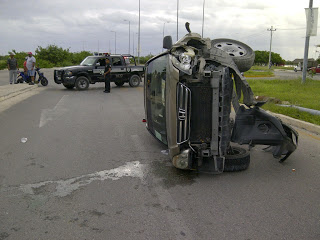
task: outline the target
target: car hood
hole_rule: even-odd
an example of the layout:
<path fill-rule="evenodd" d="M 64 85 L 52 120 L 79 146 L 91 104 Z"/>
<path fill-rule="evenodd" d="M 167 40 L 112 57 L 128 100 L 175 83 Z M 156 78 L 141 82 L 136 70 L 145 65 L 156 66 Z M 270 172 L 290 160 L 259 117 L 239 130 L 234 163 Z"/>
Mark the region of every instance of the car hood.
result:
<path fill-rule="evenodd" d="M 62 71 L 71 70 L 69 71 L 78 70 L 84 70 L 92 68 L 92 66 L 85 66 L 78 65 L 74 66 L 69 66 L 57 69 L 61 71 L 64 70 Z"/>

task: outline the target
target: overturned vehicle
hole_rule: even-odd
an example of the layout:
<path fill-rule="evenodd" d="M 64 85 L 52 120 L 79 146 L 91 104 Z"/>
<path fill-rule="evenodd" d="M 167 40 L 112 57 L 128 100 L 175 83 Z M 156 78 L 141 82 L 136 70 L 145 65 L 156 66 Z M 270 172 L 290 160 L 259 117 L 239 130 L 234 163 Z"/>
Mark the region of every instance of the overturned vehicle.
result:
<path fill-rule="evenodd" d="M 190 31 L 189 24 L 185 24 L 189 33 L 173 45 L 171 36 L 164 37 L 163 47 L 168 50 L 149 60 L 146 64 L 144 93 L 146 126 L 150 133 L 168 147 L 170 157 L 174 166 L 180 169 L 194 169 L 202 172 L 219 173 L 226 171 L 240 171 L 248 168 L 250 161 L 250 154 L 248 148 L 238 147 L 246 143 L 250 147 L 257 145 L 269 145 L 268 150 L 281 162 L 288 158 L 291 153 L 295 151 L 298 141 L 298 135 L 296 131 L 273 116 L 259 108 L 264 102 L 256 102 L 252 91 L 242 73 L 250 69 L 254 60 L 254 51 L 244 43 L 229 39 L 218 39 L 210 40 Z M 243 94 L 243 104 L 238 103 Z M 233 108 L 236 116 L 231 118 Z"/>

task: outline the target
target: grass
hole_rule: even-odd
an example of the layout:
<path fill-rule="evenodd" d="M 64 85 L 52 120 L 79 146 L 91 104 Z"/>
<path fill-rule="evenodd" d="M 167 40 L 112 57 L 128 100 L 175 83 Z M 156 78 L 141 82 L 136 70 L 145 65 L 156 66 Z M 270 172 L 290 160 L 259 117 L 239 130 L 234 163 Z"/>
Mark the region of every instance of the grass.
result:
<path fill-rule="evenodd" d="M 245 72 L 244 75 L 246 77 L 264 77 L 273 77 L 274 75 L 273 71 L 272 69 L 268 69 L 268 67 L 264 66 L 252 66 L 250 70 Z"/>
<path fill-rule="evenodd" d="M 262 96 L 273 97 L 283 101 L 289 102 L 290 104 L 312 109 L 320 110 L 320 81 L 308 79 L 305 84 L 301 84 L 301 80 L 298 79 L 294 80 L 253 80 L 247 79 L 253 91 L 255 96 Z M 305 121 L 319 125 L 320 125 L 320 116 L 313 115 L 293 108 L 281 107 L 272 103 L 268 103 L 263 106 L 264 110 L 269 110 L 273 112 L 282 114 Z"/>

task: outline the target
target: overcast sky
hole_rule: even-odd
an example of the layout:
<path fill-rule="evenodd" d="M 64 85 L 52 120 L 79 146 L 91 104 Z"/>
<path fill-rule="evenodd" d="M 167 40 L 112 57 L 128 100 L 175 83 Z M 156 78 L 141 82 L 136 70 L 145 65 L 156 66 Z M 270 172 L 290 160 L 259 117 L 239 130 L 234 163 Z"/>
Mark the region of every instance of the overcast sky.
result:
<path fill-rule="evenodd" d="M 131 55 L 134 47 L 136 52 L 138 39 L 139 5 L 139 0 L 79 0 L 75 1 L 67 0 L 0 0 L 0 54 L 5 55 L 13 49 L 17 51 L 34 51 L 39 46 L 45 47 L 52 44 L 65 48 L 69 48 L 73 52 L 85 50 L 115 53 L 115 34 L 116 36 L 116 53 L 129 53 L 129 20 L 131 29 L 130 50 Z M 308 8 L 309 0 L 215 0 L 205 0 L 204 37 L 215 38 L 230 38 L 242 41 L 250 46 L 255 50 L 269 50 L 270 42 L 270 31 L 266 30 L 272 26 L 276 29 L 273 35 L 272 51 L 278 53 L 286 60 L 292 60 L 296 58 L 303 58 L 304 53 L 306 20 L 304 8 Z M 174 41 L 177 37 L 177 0 L 140 0 L 141 12 L 141 57 L 150 54 L 159 54 L 162 50 L 162 44 L 163 28 L 165 35 L 172 35 Z M 188 21 L 192 32 L 202 33 L 202 18 L 203 0 L 179 0 L 179 39 L 186 33 L 184 23 Z M 310 38 L 309 58 L 316 58 L 318 54 L 315 45 L 320 43 L 319 35 Z M 313 7 L 318 7 L 320 0 L 313 0 Z"/>

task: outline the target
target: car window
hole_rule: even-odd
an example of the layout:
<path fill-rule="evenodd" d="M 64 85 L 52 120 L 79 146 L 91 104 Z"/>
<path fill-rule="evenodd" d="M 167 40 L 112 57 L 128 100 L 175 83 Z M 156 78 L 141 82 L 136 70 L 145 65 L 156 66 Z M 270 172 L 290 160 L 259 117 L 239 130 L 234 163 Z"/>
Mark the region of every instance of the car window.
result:
<path fill-rule="evenodd" d="M 102 58 L 97 61 L 100 65 L 101 66 L 105 66 L 105 60 L 106 62 L 105 58 Z"/>
<path fill-rule="evenodd" d="M 167 145 L 166 122 L 166 103 L 165 98 L 166 76 L 166 67 L 168 56 L 169 55 L 165 55 L 155 59 L 147 65 L 146 99 L 147 115 L 148 127 L 152 134 L 162 142 Z"/>
<path fill-rule="evenodd" d="M 94 63 L 95 65 L 96 59 L 95 57 L 86 57 L 80 64 L 80 65 L 85 66 L 92 66 Z"/>
<path fill-rule="evenodd" d="M 120 57 L 113 57 L 112 60 L 112 65 L 115 66 L 122 66 L 122 65 Z"/>

